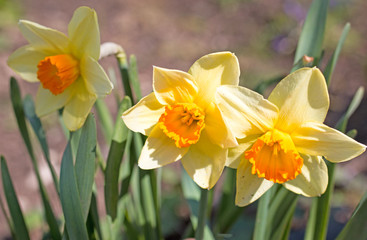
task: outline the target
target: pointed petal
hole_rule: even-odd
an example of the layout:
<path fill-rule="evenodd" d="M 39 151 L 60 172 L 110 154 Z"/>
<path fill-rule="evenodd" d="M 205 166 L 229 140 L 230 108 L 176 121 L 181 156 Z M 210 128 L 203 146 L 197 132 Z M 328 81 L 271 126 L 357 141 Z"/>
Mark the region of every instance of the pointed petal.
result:
<path fill-rule="evenodd" d="M 212 142 L 224 148 L 234 147 L 238 145 L 236 139 L 233 134 L 229 129 L 226 124 L 218 107 L 216 104 L 212 103 L 207 109 L 205 113 L 205 126 L 204 131 L 205 131 Z"/>
<path fill-rule="evenodd" d="M 286 132 L 290 132 L 304 122 L 308 121 L 323 122 L 326 116 L 329 106 L 329 98 L 325 79 L 320 70 L 316 68 L 303 68 L 290 74 L 279 83 L 272 92 L 268 99 L 270 101 L 279 107 L 279 119 L 276 127 Z"/>
<path fill-rule="evenodd" d="M 85 55 L 90 56 L 96 60 L 100 59 L 99 58 L 100 52 L 100 36 L 97 15 L 95 11 L 87 7 L 79 7 L 75 12 L 70 22 L 68 27 L 68 31 L 70 39 L 72 53 L 77 57 L 81 58 Z"/>
<path fill-rule="evenodd" d="M 70 131 L 74 131 L 82 127 L 91 109 L 97 98 L 95 94 L 90 94 L 87 90 L 83 81 L 76 81 L 73 85 L 73 94 L 72 96 L 66 105 L 63 111 L 63 119 L 66 126 Z M 83 79 L 78 79 L 81 80 Z"/>
<path fill-rule="evenodd" d="M 193 64 L 190 69 L 189 72 L 194 78 L 198 85 L 199 91 L 198 97 L 195 102 L 204 109 L 211 102 L 212 102 L 217 88 L 221 85 L 238 85 L 239 81 L 240 70 L 238 60 L 236 56 L 232 53 L 228 52 L 219 52 L 206 55 L 202 57 Z"/>
<path fill-rule="evenodd" d="M 36 49 L 30 45 L 26 45 L 18 49 L 14 52 L 11 55 L 8 59 L 7 64 L 17 73 L 25 80 L 31 82 L 39 82 L 39 79 L 37 77 L 37 73 L 38 69 L 37 66 L 40 61 L 44 59 L 47 55 L 47 54 L 43 52 Z"/>
<path fill-rule="evenodd" d="M 66 35 L 58 31 L 41 25 L 33 22 L 24 20 L 19 20 L 19 26 L 20 30 L 25 38 L 27 39 L 30 44 L 36 48 L 42 49 L 43 51 L 47 51 L 49 55 L 58 54 L 67 52 L 69 41 Z"/>
<path fill-rule="evenodd" d="M 195 144 L 190 146 L 190 148 L 186 155 L 183 157 L 181 161 L 186 171 L 193 180 L 202 188 L 207 189 L 211 189 L 216 183 L 221 175 L 225 165 L 225 161 L 227 153 L 227 149 L 224 149 L 212 143 L 211 142 L 206 134 L 202 133 L 199 141 Z"/>
<path fill-rule="evenodd" d="M 160 117 L 164 113 L 165 109 L 164 106 L 160 104 L 156 98 L 153 92 L 142 99 L 134 106 L 123 113 L 122 118 L 127 127 L 131 130 L 135 132 L 139 132 L 145 135 L 149 135 L 149 134 L 152 129 L 157 123 Z"/>
<path fill-rule="evenodd" d="M 294 143 L 298 151 L 304 154 L 319 156 L 324 156 L 328 160 L 332 162 L 340 162 L 347 161 L 358 156 L 364 152 L 367 146 L 361 144 L 344 134 L 321 123 L 311 122 L 307 122 L 302 125 L 293 132 L 291 136 Z"/>
<path fill-rule="evenodd" d="M 246 88 L 238 86 L 222 86 L 217 89 L 216 99 L 219 107 L 223 113 L 224 118 L 237 138 L 244 138 L 245 136 L 263 133 L 272 128 L 273 128 L 277 119 L 278 111 L 277 107 L 273 104 L 265 99 L 259 94 Z"/>
<path fill-rule="evenodd" d="M 252 165 L 248 160 L 244 159 L 240 163 L 237 169 L 237 175 L 236 198 L 235 203 L 239 206 L 245 206 L 255 201 L 259 198 L 268 190 L 272 187 L 274 183 L 263 178 L 259 178 L 257 175 L 253 175 L 251 172 Z"/>
<path fill-rule="evenodd" d="M 113 85 L 111 81 L 109 79 L 107 75 L 99 63 L 94 59 L 88 56 L 84 58 L 83 58 L 80 65 L 81 74 L 85 80 L 86 87 L 88 88 L 89 92 L 90 92 L 97 95 L 97 97 L 104 97 L 109 94 L 112 90 L 113 89 Z"/>
<path fill-rule="evenodd" d="M 177 70 L 173 70 L 162 68 L 154 67 L 153 72 L 153 88 L 157 98 L 160 103 L 168 105 L 172 105 L 175 103 L 183 103 L 192 102 L 196 96 L 198 91 L 198 87 L 190 74 Z"/>
<path fill-rule="evenodd" d="M 71 92 L 72 92 L 69 88 L 67 89 L 62 93 L 57 95 L 53 95 L 48 89 L 44 89 L 40 84 L 36 97 L 36 105 L 35 103 L 36 112 L 37 116 L 41 117 L 61 108 L 66 104 L 71 97 Z"/>
<path fill-rule="evenodd" d="M 240 164 L 240 161 L 244 159 L 244 155 L 247 150 L 256 142 L 257 138 L 261 136 L 262 135 L 251 135 L 241 139 L 237 140 L 239 145 L 235 147 L 228 150 L 228 154 L 226 162 L 226 166 L 228 167 L 237 169 L 239 164 Z"/>
<path fill-rule="evenodd" d="M 304 161 L 304 164 L 301 171 L 303 171 L 293 180 L 288 181 L 284 183 L 283 182 L 283 186 L 294 193 L 301 194 L 307 197 L 311 197 L 320 196 L 324 193 L 327 187 L 328 183 L 328 174 L 327 167 L 322 157 L 316 156 L 305 155 L 301 155 Z"/>
<path fill-rule="evenodd" d="M 172 139 L 168 138 L 160 128 L 157 126 L 154 127 L 146 141 L 141 153 L 138 164 L 140 168 L 145 169 L 154 169 L 168 164 L 179 160 L 186 154 L 189 149 L 189 147 L 184 148 L 180 148 L 176 147 L 175 143 Z"/>

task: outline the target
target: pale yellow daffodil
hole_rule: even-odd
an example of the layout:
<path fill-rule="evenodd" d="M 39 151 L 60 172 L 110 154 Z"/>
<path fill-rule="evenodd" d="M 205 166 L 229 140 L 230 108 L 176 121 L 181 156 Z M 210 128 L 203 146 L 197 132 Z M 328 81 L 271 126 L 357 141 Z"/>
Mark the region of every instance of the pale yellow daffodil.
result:
<path fill-rule="evenodd" d="M 227 148 L 237 146 L 236 139 L 228 129 L 219 110 L 214 98 L 217 87 L 224 84 L 233 85 L 238 85 L 240 72 L 237 58 L 231 52 L 220 52 L 207 55 L 201 58 L 192 65 L 188 73 L 181 71 L 154 67 L 153 74 L 153 88 L 154 92 L 145 97 L 133 107 L 124 113 L 122 117 L 127 127 L 134 131 L 148 136 L 139 159 L 139 166 L 143 169 L 153 169 L 180 160 L 189 175 L 202 188 L 209 189 L 213 187 L 219 178 L 224 168 L 227 154 Z"/>
<path fill-rule="evenodd" d="M 319 196 L 325 191 L 328 183 L 328 176 L 327 167 L 322 157 L 332 162 L 341 162 L 349 160 L 363 153 L 366 147 L 340 132 L 323 124 L 329 107 L 329 97 L 324 77 L 318 68 L 303 68 L 291 74 L 282 80 L 274 89 L 267 100 L 257 93 L 243 87 L 225 86 L 218 88 L 216 99 L 225 119 L 238 139 L 239 146 L 230 150 L 227 165 L 237 169 L 237 182 L 236 205 L 243 206 L 249 204 L 257 199 L 275 183 L 279 183 L 289 190 L 308 197 Z"/>
<path fill-rule="evenodd" d="M 39 82 L 41 83 L 36 96 L 36 114 L 41 117 L 63 107 L 63 117 L 66 127 L 72 131 L 76 130 L 82 126 L 95 101 L 99 97 L 103 97 L 110 93 L 113 87 L 105 72 L 99 64 L 98 61 L 100 54 L 100 41 L 99 30 L 96 12 L 88 7 L 79 7 L 74 13 L 68 27 L 68 36 L 56 30 L 29 21 L 21 20 L 19 24 L 20 29 L 24 37 L 28 40 L 29 44 L 18 49 L 8 58 L 8 65 L 24 79 L 30 82 Z"/>

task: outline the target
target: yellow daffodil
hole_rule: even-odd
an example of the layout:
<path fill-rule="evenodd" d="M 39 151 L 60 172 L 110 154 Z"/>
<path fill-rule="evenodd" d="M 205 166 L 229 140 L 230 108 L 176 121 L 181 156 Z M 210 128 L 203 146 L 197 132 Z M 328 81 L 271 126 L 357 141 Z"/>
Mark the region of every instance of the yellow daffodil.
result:
<path fill-rule="evenodd" d="M 239 79 L 239 65 L 236 56 L 229 52 L 220 52 L 207 55 L 201 58 L 193 64 L 187 73 L 180 71 L 154 67 L 153 74 L 153 88 L 154 92 L 145 97 L 136 105 L 124 113 L 122 117 L 126 125 L 132 130 L 148 136 L 139 159 L 139 166 L 144 169 L 153 169 L 180 160 L 189 175 L 202 188 L 209 189 L 213 187 L 222 173 L 225 164 L 228 147 L 233 147 L 237 145 L 236 139 L 228 129 L 219 110 L 214 98 L 217 87 L 223 84 L 238 85 Z"/>
<path fill-rule="evenodd" d="M 308 197 L 321 195 L 325 191 L 328 181 L 327 167 L 322 157 L 332 162 L 340 162 L 349 160 L 363 153 L 366 147 L 338 131 L 323 124 L 329 107 L 329 98 L 325 79 L 318 68 L 303 68 L 291 74 L 282 80 L 274 89 L 266 101 L 261 95 L 243 87 L 225 86 L 218 88 L 216 99 L 225 119 L 238 139 L 239 146 L 230 150 L 227 165 L 237 169 L 237 184 L 236 205 L 244 206 L 256 200 L 275 183 L 279 183 L 289 190 Z"/>
<path fill-rule="evenodd" d="M 63 117 L 66 126 L 69 130 L 74 131 L 82 126 L 97 97 L 103 97 L 111 92 L 113 86 L 106 74 L 98 62 L 100 54 L 100 38 L 96 12 L 88 7 L 80 7 L 74 13 L 68 27 L 68 37 L 64 34 L 56 30 L 29 21 L 21 20 L 19 24 L 20 29 L 24 37 L 28 40 L 29 44 L 16 50 L 8 59 L 8 65 L 24 79 L 30 82 L 39 82 L 41 83 L 36 96 L 36 114 L 40 117 L 64 106 Z"/>

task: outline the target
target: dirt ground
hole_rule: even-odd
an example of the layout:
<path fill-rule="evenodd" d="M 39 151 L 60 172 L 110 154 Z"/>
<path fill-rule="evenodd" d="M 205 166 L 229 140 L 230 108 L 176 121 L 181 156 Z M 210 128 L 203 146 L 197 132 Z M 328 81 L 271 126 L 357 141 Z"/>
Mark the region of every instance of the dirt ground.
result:
<path fill-rule="evenodd" d="M 241 84 L 252 88 L 259 82 L 279 75 L 288 73 L 292 66 L 294 52 L 303 20 L 311 1 L 272 0 L 207 0 L 203 1 L 191 0 L 139 0 L 87 0 L 56 0 L 52 1 L 40 0 L 18 0 L 21 10 L 20 18 L 30 20 L 66 32 L 68 23 L 75 9 L 79 6 L 85 5 L 94 8 L 98 13 L 102 42 L 110 41 L 120 44 L 128 54 L 135 54 L 138 60 L 139 74 L 144 94 L 151 92 L 152 65 L 187 71 L 191 64 L 201 56 L 213 52 L 226 50 L 234 52 L 239 59 L 241 67 Z M 347 21 L 351 22 L 352 30 L 341 55 L 333 77 L 330 89 L 331 105 L 330 112 L 326 123 L 333 126 L 349 104 L 351 98 L 359 86 L 366 86 L 366 75 L 367 29 L 365 25 L 366 20 L 367 2 L 363 0 L 343 1 L 331 1 L 330 14 L 326 31 L 325 48 L 326 59 L 330 57 L 344 26 Z M 40 211 L 41 206 L 37 184 L 29 157 L 17 128 L 9 97 L 9 77 L 15 74 L 6 66 L 6 59 L 12 51 L 26 43 L 15 23 L 0 26 L 0 34 L 6 41 L 0 49 L 0 75 L 3 76 L 0 83 L 0 152 L 6 159 L 24 212 Z M 66 141 L 58 125 L 56 117 L 52 115 L 43 119 L 51 152 L 51 158 L 58 173 L 62 154 L 66 145 Z M 365 96 L 360 107 L 350 121 L 347 129 L 358 129 L 357 140 L 367 144 L 367 100 Z M 342 164 L 347 186 L 357 176 L 367 176 L 366 153 L 349 163 Z M 56 197 L 48 170 L 39 148 L 35 146 L 40 165 L 41 174 L 46 184 L 52 199 Z M 26 83 L 17 76 L 23 96 L 28 93 L 35 96 L 37 84 Z M 4 216 L 0 213 L 0 238 L 4 239 L 9 235 Z M 367 188 L 363 184 L 357 192 L 355 199 L 348 203 L 353 207 Z M 101 62 L 106 69 L 115 65 L 114 59 L 110 58 Z M 115 107 L 113 97 L 109 96 L 107 101 L 111 109 Z M 59 203 L 54 200 L 53 205 L 57 212 L 62 212 Z M 40 238 L 39 232 L 32 234 L 36 239 Z M 118 90 L 122 96 L 121 84 L 118 82 Z M 103 184 L 97 182 L 98 188 L 103 188 Z M 3 201 L 2 187 L 0 188 Z"/>

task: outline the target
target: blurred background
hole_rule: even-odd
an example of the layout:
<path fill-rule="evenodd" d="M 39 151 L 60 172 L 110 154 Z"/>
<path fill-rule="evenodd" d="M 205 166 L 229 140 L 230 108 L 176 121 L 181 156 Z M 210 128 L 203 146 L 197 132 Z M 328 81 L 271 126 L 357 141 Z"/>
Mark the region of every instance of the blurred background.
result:
<path fill-rule="evenodd" d="M 102 1 L 94 0 L 83 1 L 67 0 L 0 0 L 0 100 L 0 154 L 5 156 L 22 208 L 27 214 L 27 222 L 35 239 L 40 239 L 43 228 L 41 206 L 37 184 L 30 160 L 17 127 L 9 96 L 9 77 L 15 75 L 6 64 L 7 57 L 17 48 L 27 43 L 17 27 L 17 20 L 26 19 L 67 33 L 67 25 L 77 7 L 84 5 L 94 8 L 98 15 L 102 42 L 111 41 L 121 45 L 128 55 L 135 54 L 138 61 L 139 75 L 144 95 L 152 91 L 152 65 L 187 71 L 194 61 L 208 53 L 227 50 L 235 53 L 239 60 L 241 68 L 241 85 L 254 89 L 261 82 L 272 78 L 288 74 L 292 67 L 294 54 L 302 25 L 311 2 L 310 0 L 184 0 L 106 0 Z M 324 41 L 325 63 L 330 57 L 335 48 L 345 24 L 350 21 L 352 27 L 342 51 L 331 82 L 330 91 L 331 104 L 326 124 L 333 126 L 344 112 L 358 87 L 367 85 L 367 31 L 366 22 L 367 2 L 363 0 L 330 0 L 330 4 Z M 333 199 L 332 228 L 340 229 L 348 218 L 367 188 L 367 153 L 352 161 L 338 165 L 336 175 L 336 189 Z M 164 232 L 173 236 L 182 226 L 183 219 L 188 219 L 188 209 L 181 196 L 179 183 L 180 179 L 175 172 L 180 166 L 174 163 L 171 167 L 163 169 L 163 180 L 170 183 L 163 185 L 165 207 L 162 211 L 164 222 Z M 62 154 L 67 143 L 58 123 L 57 114 L 42 118 L 51 152 L 51 158 L 58 173 Z M 348 129 L 358 129 L 357 140 L 367 145 L 367 97 L 349 122 Z M 294 220 L 291 238 L 298 239 L 307 220 L 307 211 L 310 201 L 302 198 Z M 38 146 L 34 144 L 38 152 L 41 174 L 52 198 L 57 199 L 49 172 Z M 17 75 L 23 95 L 28 94 L 35 96 L 38 85 L 24 82 Z M 117 69 L 115 59 L 111 57 L 100 61 L 110 75 Z M 0 239 L 6 239 L 11 235 L 0 212 Z M 114 96 L 109 96 L 106 100 L 111 109 L 116 109 Z M 103 190 L 103 179 L 97 176 L 97 189 Z M 58 201 L 52 201 L 57 213 L 61 214 L 61 208 Z M 116 93 L 122 96 L 121 82 L 116 82 Z M 103 195 L 100 195 L 99 203 L 103 207 Z M 108 150 L 102 148 L 102 152 L 106 155 Z M 1 199 L 4 199 L 1 186 Z M 102 216 L 105 208 L 101 207 Z M 250 209 L 247 214 L 253 214 Z M 232 231 L 237 231 L 235 226 Z"/>

